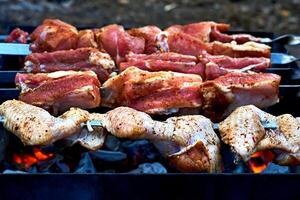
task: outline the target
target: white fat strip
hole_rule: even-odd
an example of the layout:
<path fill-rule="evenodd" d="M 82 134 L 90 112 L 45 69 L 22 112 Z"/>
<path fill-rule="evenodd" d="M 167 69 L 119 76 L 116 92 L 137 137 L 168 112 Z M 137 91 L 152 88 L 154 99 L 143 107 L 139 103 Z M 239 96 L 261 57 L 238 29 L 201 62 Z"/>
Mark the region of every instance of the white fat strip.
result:
<path fill-rule="evenodd" d="M 74 74 L 79 75 L 86 74 L 90 75 L 97 76 L 94 72 L 90 71 L 83 71 L 85 72 L 78 71 L 80 72 L 74 71 L 56 71 L 58 72 L 53 72 L 48 74 L 48 77 L 56 79 L 54 78 L 58 78 L 71 75 L 76 75 Z"/>
<path fill-rule="evenodd" d="M 89 57 L 89 61 L 91 64 L 100 65 L 105 69 L 113 69 L 115 68 L 115 64 L 113 60 L 111 58 L 107 53 L 97 52 L 92 52 Z"/>
<path fill-rule="evenodd" d="M 260 51 L 262 49 L 270 49 L 270 46 L 264 44 L 260 44 L 255 42 L 247 42 L 245 43 L 240 45 L 238 44 L 234 41 L 230 42 L 232 43 L 225 43 L 221 44 L 229 47 L 232 47 L 234 51 L 235 50 L 242 51 L 246 51 L 250 50 L 255 51 L 253 50 Z M 221 43 L 219 42 L 214 42 L 217 43 Z"/>

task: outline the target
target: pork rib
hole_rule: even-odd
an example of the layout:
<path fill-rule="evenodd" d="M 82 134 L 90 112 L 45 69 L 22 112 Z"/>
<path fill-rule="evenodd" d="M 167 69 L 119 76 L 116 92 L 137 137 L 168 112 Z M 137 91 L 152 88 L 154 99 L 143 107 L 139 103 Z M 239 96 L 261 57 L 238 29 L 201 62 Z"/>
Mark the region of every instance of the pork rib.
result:
<path fill-rule="evenodd" d="M 157 53 L 148 55 L 144 54 L 135 54 L 131 53 L 126 56 L 126 62 L 120 63 L 119 68 L 122 71 L 129 67 L 134 66 L 144 70 L 151 71 L 170 71 L 193 74 L 197 74 L 201 76 L 203 80 L 209 80 L 214 79 L 222 75 L 229 73 L 233 71 L 249 71 L 247 70 L 260 71 L 264 70 L 270 67 L 270 59 L 262 57 L 258 58 L 250 57 L 236 58 L 228 57 L 230 56 L 204 54 L 197 57 L 170 52 L 166 53 Z"/>
<path fill-rule="evenodd" d="M 95 73 L 91 71 L 80 72 L 68 71 L 59 71 L 57 72 L 49 73 L 27 74 L 22 74 L 18 73 L 15 80 L 16 84 L 21 90 L 20 94 L 19 99 L 25 102 L 51 110 L 55 113 L 60 112 L 67 110 L 71 107 L 88 108 L 94 108 L 99 106 L 100 102 L 100 91 L 99 93 L 100 84 Z"/>
<path fill-rule="evenodd" d="M 97 75 L 100 81 L 102 82 L 106 81 L 111 73 L 116 70 L 114 62 L 109 55 L 109 54 L 101 52 L 97 49 L 93 48 L 81 48 L 73 50 L 64 50 L 52 52 L 46 53 L 48 52 L 40 53 L 33 53 L 27 56 L 25 60 L 24 69 L 28 72 L 38 73 L 39 72 L 44 72 L 67 71 L 71 70 L 74 71 L 85 71 L 89 70 L 94 71 Z"/>
<path fill-rule="evenodd" d="M 50 51 L 48 52 L 59 50 L 75 49 L 77 47 L 78 33 L 76 27 L 61 21 L 57 19 L 45 19 L 42 24 L 36 28 L 30 36 L 32 43 L 29 48 L 34 52 L 39 52 Z"/>
<path fill-rule="evenodd" d="M 149 72 L 141 70 L 135 67 L 130 67 L 117 76 L 113 77 L 104 83 L 102 89 L 102 105 L 110 107 L 127 106 L 152 114 L 175 112 L 180 108 L 198 107 L 201 106 L 201 101 L 199 93 L 199 88 L 202 82 L 201 77 L 197 75 L 177 73 L 173 72 Z"/>
<path fill-rule="evenodd" d="M 130 52 L 137 53 L 143 53 L 145 48 L 145 42 L 144 38 L 136 37 L 132 36 L 125 31 L 123 27 L 115 24 L 111 25 L 109 25 L 104 27 L 100 29 L 98 36 L 102 46 L 104 50 L 110 54 L 114 59 L 117 63 L 119 63 L 124 60 L 126 54 Z"/>
<path fill-rule="evenodd" d="M 228 24 L 212 22 L 213 21 L 205 21 L 203 22 L 193 23 L 185 25 L 174 25 L 167 28 L 166 31 L 174 30 L 181 31 L 198 39 L 204 42 L 221 41 L 219 42 L 228 43 L 234 41 L 235 41 L 240 44 L 250 41 L 259 42 L 260 39 L 252 36 L 248 34 L 233 34 L 231 35 L 223 33 L 229 31 L 230 25 Z"/>
<path fill-rule="evenodd" d="M 275 74 L 267 73 L 258 73 L 250 72 L 248 73 L 229 73 L 216 79 L 209 81 L 204 82 L 200 87 L 200 91 L 202 98 L 203 105 L 202 108 L 204 115 L 209 117 L 215 120 L 221 119 L 229 114 L 236 108 L 240 106 L 251 104 L 255 105 L 260 108 L 264 108 L 273 105 L 279 101 L 278 95 L 279 93 L 280 76 Z"/>
<path fill-rule="evenodd" d="M 182 54 L 198 56 L 207 53 L 214 55 L 224 55 L 232 57 L 265 57 L 270 58 L 270 47 L 266 45 L 250 41 L 243 44 L 238 44 L 234 41 L 230 43 L 223 43 L 218 41 L 214 41 L 209 43 L 206 43 L 196 37 L 193 36 L 173 28 L 168 30 L 167 31 L 168 45 L 171 52 L 181 53 Z"/>
<path fill-rule="evenodd" d="M 162 31 L 162 30 L 155 26 L 143 26 L 145 27 L 135 28 L 131 29 L 127 31 L 130 35 L 137 37 L 144 38 L 145 42 L 145 49 L 144 53 L 149 54 L 159 52 L 163 52 L 168 51 L 167 46 L 166 37 Z"/>
<path fill-rule="evenodd" d="M 23 43 L 23 44 L 27 43 L 28 32 L 26 32 L 22 30 L 19 28 L 14 28 L 16 29 L 12 30 L 8 37 L 5 40 L 5 42 L 9 42 L 10 43 L 14 42 L 19 43 Z"/>
<path fill-rule="evenodd" d="M 248 73 L 229 73 L 214 80 L 208 81 L 202 83 L 201 77 L 197 75 L 177 73 L 168 71 L 162 72 L 147 72 L 134 67 L 130 67 L 118 75 L 110 79 L 103 84 L 102 105 L 111 107 L 124 106 L 131 107 L 144 112 L 152 114 L 167 113 L 171 111 L 178 111 L 179 108 L 197 108 L 204 112 L 205 116 L 208 116 L 215 120 L 217 120 L 229 114 L 234 109 L 241 105 L 253 104 L 262 108 L 275 104 L 278 100 L 278 95 L 280 79 L 278 75 L 272 74 L 256 73 L 252 72 Z"/>

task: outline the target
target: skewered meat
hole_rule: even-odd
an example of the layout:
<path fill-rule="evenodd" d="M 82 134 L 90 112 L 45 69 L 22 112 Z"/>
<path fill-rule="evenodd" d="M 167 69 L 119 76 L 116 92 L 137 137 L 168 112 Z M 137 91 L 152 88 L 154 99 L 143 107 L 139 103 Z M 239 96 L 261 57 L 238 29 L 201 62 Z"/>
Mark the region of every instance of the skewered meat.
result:
<path fill-rule="evenodd" d="M 119 67 L 120 71 L 123 71 L 129 67 L 133 67 L 131 66 L 137 67 L 140 69 L 154 72 L 157 71 L 170 71 L 183 73 L 190 74 L 195 74 L 199 75 L 203 78 L 205 78 L 205 66 L 201 63 L 197 64 L 194 62 L 176 62 L 164 60 L 159 60 L 151 59 L 149 60 L 133 60 L 126 62 L 124 62 L 120 63 Z"/>
<path fill-rule="evenodd" d="M 220 55 L 216 55 L 204 54 L 206 55 L 202 55 L 198 56 L 199 62 L 203 63 L 204 66 L 205 64 L 205 79 L 208 80 L 214 79 L 220 76 L 233 71 L 234 70 L 239 71 L 245 71 L 252 70 L 257 72 L 262 71 L 272 66 L 271 65 L 270 59 L 263 57 L 255 58 L 257 57 L 253 57 L 233 58 L 228 56 Z"/>
<path fill-rule="evenodd" d="M 231 35 L 223 33 L 229 31 L 230 25 L 228 24 L 212 22 L 213 21 L 207 21 L 205 22 L 201 22 L 184 25 L 174 25 L 170 27 L 167 28 L 166 31 L 174 30 L 181 31 L 194 37 L 204 42 L 221 41 L 219 42 L 227 43 L 233 41 L 235 41 L 240 44 L 250 41 L 252 41 L 259 42 L 259 38 L 254 37 L 248 34 L 233 34 Z"/>
<path fill-rule="evenodd" d="M 233 57 L 264 57 L 269 58 L 271 53 L 270 51 L 271 47 L 267 45 L 254 42 L 247 42 L 241 45 L 234 43 L 236 42 L 227 43 L 223 43 L 216 41 L 211 43 L 210 49 L 207 51 L 211 54 L 216 55 L 225 55 Z"/>
<path fill-rule="evenodd" d="M 27 43 L 27 38 L 29 34 L 28 33 L 24 31 L 19 28 L 15 28 L 9 35 L 5 40 L 6 42 L 10 42 L 10 43 L 14 42 L 19 43 L 25 43 L 23 44 Z"/>
<path fill-rule="evenodd" d="M 122 71 L 129 67 L 134 66 L 144 70 L 151 71 L 171 71 L 185 73 L 197 74 L 201 76 L 203 80 L 209 80 L 214 79 L 220 76 L 233 71 L 244 71 L 248 70 L 261 71 L 265 69 L 270 67 L 270 59 L 262 57 L 258 58 L 247 57 L 241 58 L 234 58 L 226 56 L 220 55 L 212 55 L 206 54 L 198 56 L 198 58 L 194 56 L 185 55 L 169 52 L 165 53 L 157 53 L 148 55 L 144 54 L 135 54 L 131 53 L 126 56 L 126 62 L 120 63 L 119 68 Z"/>
<path fill-rule="evenodd" d="M 46 111 L 41 108 L 30 105 L 25 103 L 21 101 L 13 100 L 9 100 L 0 105 L 0 115 L 4 116 L 5 120 L 4 123 L 4 127 L 13 133 L 21 139 L 24 144 L 29 145 L 46 145 L 60 139 L 80 132 L 81 128 L 80 124 L 87 121 L 89 113 L 86 111 L 79 109 L 72 109 L 64 114 L 57 118 L 53 117 Z"/>
<path fill-rule="evenodd" d="M 117 76 L 111 78 L 104 83 L 102 89 L 102 105 L 110 107 L 127 106 L 147 113 L 156 114 L 177 112 L 179 108 L 184 108 L 197 107 L 201 106 L 201 100 L 199 90 L 202 80 L 200 76 L 196 75 L 171 72 L 147 72 L 134 67 L 130 67 Z"/>
<path fill-rule="evenodd" d="M 232 57 L 270 57 L 270 47 L 266 45 L 253 42 L 248 42 L 241 45 L 233 43 L 222 43 L 217 41 L 209 43 L 205 43 L 189 35 L 182 33 L 170 33 L 168 36 L 168 43 L 170 51 L 183 54 L 197 56 L 202 54 L 209 53 L 213 55 L 224 55 Z"/>
<path fill-rule="evenodd" d="M 179 170 L 185 172 L 197 172 L 201 171 L 212 172 L 217 172 L 221 170 L 220 142 L 216 134 L 213 129 L 211 121 L 203 116 L 197 115 L 190 116 L 172 117 L 163 122 L 156 121 L 152 120 L 150 116 L 146 114 L 127 107 L 119 107 L 107 113 L 104 119 L 102 119 L 103 126 L 112 134 L 118 137 L 133 139 L 138 139 L 142 138 L 151 140 L 162 154 L 169 160 L 169 162 Z"/>
<path fill-rule="evenodd" d="M 200 91 L 202 99 L 202 108 L 204 115 L 214 120 L 217 120 L 227 116 L 237 107 L 245 105 L 252 104 L 260 108 L 264 108 L 273 105 L 279 101 L 278 96 L 279 92 L 280 76 L 275 74 L 267 73 L 256 73 L 250 72 L 248 73 L 230 73 L 213 80 L 204 82 L 200 87 Z"/>
<path fill-rule="evenodd" d="M 138 54 L 130 53 L 126 55 L 126 61 L 139 60 L 159 60 L 175 62 L 180 62 L 195 63 L 198 61 L 197 57 L 193 56 L 180 54 L 171 52 L 168 52 L 164 53 L 155 53 L 147 55 L 148 54 Z"/>
<path fill-rule="evenodd" d="M 135 28 L 131 29 L 127 31 L 132 36 L 144 38 L 145 42 L 145 49 L 144 53 L 149 54 L 159 52 L 165 52 L 169 51 L 166 38 L 167 37 L 158 27 L 154 26 L 143 26 L 145 27 Z"/>
<path fill-rule="evenodd" d="M 223 43 L 218 41 L 214 41 L 209 43 L 207 43 L 191 34 L 187 34 L 180 29 L 175 26 L 170 28 L 166 30 L 167 34 L 169 50 L 173 52 L 189 55 L 193 55 L 195 56 L 202 55 L 206 53 L 209 53 L 213 55 L 224 55 L 232 57 L 270 57 L 270 47 L 266 45 L 250 41 L 243 44 L 238 44 L 234 41 L 230 43 Z"/>
<path fill-rule="evenodd" d="M 33 53 L 27 56 L 25 60 L 24 69 L 28 72 L 34 72 L 32 73 L 43 72 L 68 71 L 68 70 L 79 71 L 85 71 L 89 70 L 94 71 L 97 75 L 100 81 L 102 82 L 106 81 L 111 73 L 116 70 L 114 62 L 109 55 L 109 54 L 101 52 L 97 49 L 93 48 L 81 48 L 74 50 L 64 50 L 52 52 L 46 53 L 48 52 L 40 53 Z"/>
<path fill-rule="evenodd" d="M 123 27 L 115 24 L 111 25 L 109 25 L 102 28 L 101 29 L 98 36 L 102 45 L 103 49 L 111 55 L 117 63 L 119 63 L 124 60 L 126 54 L 130 52 L 137 53 L 143 53 L 145 48 L 145 41 L 143 38 L 137 37 L 132 36 L 125 31 Z"/>
<path fill-rule="evenodd" d="M 150 140 L 156 145 L 158 149 L 170 162 L 174 167 L 181 171 L 188 172 L 219 172 L 221 168 L 220 141 L 213 129 L 211 121 L 203 116 L 196 115 L 190 116 L 172 117 L 163 122 L 156 121 L 152 120 L 150 116 L 146 114 L 127 107 L 119 107 L 105 114 L 90 114 L 86 111 L 73 108 L 57 118 L 53 117 L 46 111 L 40 108 L 15 100 L 9 100 L 0 105 L 0 114 L 5 118 L 4 127 L 20 138 L 25 145 L 46 145 L 59 139 L 76 136 L 79 132 L 79 137 L 82 137 L 82 128 L 81 123 L 85 123 L 89 120 L 99 120 L 103 126 L 96 129 L 92 136 L 85 136 L 89 134 L 84 133 L 84 137 L 90 137 L 87 144 L 85 140 L 80 142 L 87 147 L 95 149 L 97 143 L 100 148 L 105 138 L 105 132 L 103 132 L 103 128 L 118 137 L 122 138 L 137 139 L 141 138 Z M 96 137 L 96 143 L 90 139 Z"/>
<path fill-rule="evenodd" d="M 96 41 L 96 36 L 93 30 L 85 29 L 87 30 L 80 30 L 78 33 L 78 35 L 77 48 L 81 48 L 88 47 L 98 48 L 97 39 Z"/>
<path fill-rule="evenodd" d="M 69 109 L 70 107 L 89 108 L 94 108 L 99 106 L 100 102 L 100 91 L 99 93 L 100 84 L 95 73 L 91 71 L 80 72 L 68 71 L 60 71 L 56 72 L 50 73 L 26 74 L 22 74 L 18 73 L 15 81 L 17 86 L 21 88 L 21 93 L 19 99 L 25 102 L 48 109 L 53 111 L 53 113 L 62 112 Z"/>
<path fill-rule="evenodd" d="M 30 49 L 34 52 L 39 52 L 50 51 L 48 52 L 59 50 L 75 49 L 77 47 L 78 33 L 77 29 L 73 26 L 71 25 L 56 19 L 45 19 L 42 24 L 36 28 L 30 36 L 32 43 L 30 47 Z"/>
<path fill-rule="evenodd" d="M 227 115 L 233 110 L 239 106 L 253 104 L 259 107 L 266 107 L 275 104 L 278 100 L 280 77 L 274 74 L 252 73 L 231 73 L 220 77 L 214 80 L 202 83 L 201 77 L 196 75 L 171 72 L 149 72 L 138 69 L 134 67 L 130 67 L 117 76 L 110 79 L 103 84 L 102 105 L 110 107 L 125 106 L 131 107 L 144 112 L 152 114 L 175 112 L 180 108 L 198 108 L 203 111 L 205 115 L 211 117 L 214 121 Z"/>
<path fill-rule="evenodd" d="M 162 32 L 158 27 L 152 26 L 148 26 L 131 29 L 126 32 L 123 27 L 114 24 L 98 29 L 78 31 L 75 27 L 59 20 L 55 19 L 47 19 L 39 26 L 35 30 L 31 35 L 32 44 L 30 49 L 34 52 L 38 52 L 74 49 L 84 47 L 104 48 L 115 60 L 117 63 L 121 62 L 126 54 L 131 51 L 135 53 L 143 53 L 166 52 L 168 51 L 197 56 L 207 52 L 214 55 L 227 55 L 233 57 L 270 57 L 270 47 L 266 45 L 256 43 L 260 39 L 246 34 L 242 34 L 228 35 L 221 32 L 228 31 L 229 25 L 212 22 L 201 22 L 182 26 L 178 25 L 171 26 Z"/>
<path fill-rule="evenodd" d="M 119 67 L 120 71 L 123 71 L 129 67 L 134 66 L 144 70 L 151 71 L 170 71 L 201 75 L 199 76 L 204 77 L 204 67 L 200 62 L 197 66 L 197 58 L 194 56 L 185 55 L 169 52 L 165 53 L 159 53 L 147 55 L 145 54 L 135 54 L 131 53 L 126 56 L 126 62 L 120 63 Z"/>
<path fill-rule="evenodd" d="M 276 117 L 265 112 L 251 105 L 238 108 L 227 118 L 219 124 L 219 130 L 223 141 L 231 146 L 236 154 L 246 161 L 251 157 L 251 155 L 258 151 L 274 150 L 276 155 L 275 162 L 286 165 L 299 163 L 300 159 L 299 155 L 300 149 L 300 125 L 299 120 L 288 114 L 283 115 Z M 268 129 L 265 130 L 262 124 L 264 122 L 271 122 L 278 125 L 278 128 L 274 130 Z"/>
<path fill-rule="evenodd" d="M 96 150 L 102 147 L 104 143 L 106 138 L 107 132 L 104 128 L 100 126 L 96 126 L 90 127 L 89 125 L 89 121 L 96 120 L 102 120 L 104 116 L 103 114 L 94 113 L 90 113 L 88 117 L 87 127 L 86 128 L 82 128 L 80 132 L 76 134 L 72 134 L 70 137 L 64 138 L 63 138 L 65 142 L 69 143 L 70 146 L 75 145 L 73 144 L 78 143 L 82 146 L 90 150 Z"/>
<path fill-rule="evenodd" d="M 15 100 L 9 100 L 0 105 L 0 115 L 5 117 L 4 127 L 21 139 L 22 142 L 26 145 L 48 145 L 58 140 L 66 138 L 73 141 L 73 143 L 79 142 L 83 146 L 89 149 L 94 150 L 101 148 L 105 140 L 106 133 L 102 127 L 94 127 L 93 130 L 89 130 L 85 127 L 81 127 L 81 123 L 85 123 L 89 120 L 98 119 L 99 114 L 93 113 L 92 114 L 78 108 L 73 108 L 56 118 L 52 116 L 46 111 L 41 108 L 27 104 L 21 101 Z"/>

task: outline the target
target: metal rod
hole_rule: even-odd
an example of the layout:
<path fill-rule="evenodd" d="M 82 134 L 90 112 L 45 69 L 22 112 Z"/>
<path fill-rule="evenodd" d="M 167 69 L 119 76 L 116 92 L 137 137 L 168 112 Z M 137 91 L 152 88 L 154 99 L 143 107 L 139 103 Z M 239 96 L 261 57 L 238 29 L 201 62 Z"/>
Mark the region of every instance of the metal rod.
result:
<path fill-rule="evenodd" d="M 0 115 L 0 123 L 4 123 L 4 117 Z"/>

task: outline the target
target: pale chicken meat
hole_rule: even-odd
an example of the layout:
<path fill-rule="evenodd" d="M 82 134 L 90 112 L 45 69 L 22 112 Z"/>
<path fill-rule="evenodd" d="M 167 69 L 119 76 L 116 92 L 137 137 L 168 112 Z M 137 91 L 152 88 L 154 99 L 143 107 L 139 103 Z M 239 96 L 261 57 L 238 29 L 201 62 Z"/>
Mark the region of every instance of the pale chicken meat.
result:
<path fill-rule="evenodd" d="M 247 161 L 250 159 L 251 155 L 258 151 L 262 151 L 271 150 L 275 152 L 275 162 L 286 165 L 300 163 L 299 155 L 300 149 L 300 124 L 298 120 L 292 116 L 288 114 L 281 115 L 276 117 L 265 112 L 251 105 L 237 108 L 230 116 L 220 123 L 219 128 L 222 140 L 227 144 L 230 145 L 234 152 L 244 160 Z M 277 129 L 265 129 L 263 124 L 268 123 L 277 125 Z"/>
<path fill-rule="evenodd" d="M 41 108 L 16 100 L 8 100 L 0 105 L 0 114 L 4 120 L 4 127 L 21 139 L 24 145 L 48 145 L 58 140 L 64 139 L 72 144 L 78 143 L 87 148 L 93 150 L 99 149 L 103 146 L 107 132 L 105 131 L 103 127 L 97 127 L 89 128 L 82 125 L 92 120 L 101 120 L 101 114 L 93 113 L 88 113 L 87 111 L 77 108 L 73 108 L 58 117 L 51 116 L 50 113 Z"/>
<path fill-rule="evenodd" d="M 78 143 L 82 146 L 90 150 L 96 150 L 102 147 L 104 143 L 106 138 L 107 132 L 102 126 L 92 126 L 90 125 L 90 121 L 96 120 L 101 121 L 103 120 L 104 114 L 92 113 L 90 113 L 88 117 L 88 121 L 86 121 L 84 128 L 82 128 L 80 132 L 76 134 L 73 134 L 69 137 L 63 138 L 65 143 L 71 146 L 76 143 Z"/>
<path fill-rule="evenodd" d="M 82 129 L 80 124 L 85 122 L 88 120 L 89 114 L 88 112 L 77 108 L 74 108 L 66 112 L 62 115 L 56 118 L 50 115 L 50 113 L 41 108 L 27 104 L 21 101 L 13 100 L 8 100 L 0 105 L 0 115 L 4 117 L 4 122 L 3 124 L 6 129 L 13 133 L 20 138 L 22 142 L 26 145 L 46 145 L 54 142 L 57 140 L 79 133 Z"/>
<path fill-rule="evenodd" d="M 85 147 L 89 149 L 95 150 L 102 147 L 107 132 L 120 138 L 137 139 L 147 139 L 153 142 L 163 156 L 167 158 L 171 165 L 180 171 L 187 172 L 219 172 L 221 168 L 220 141 L 213 129 L 212 121 L 200 115 L 172 117 L 162 122 L 153 120 L 150 116 L 145 113 L 126 107 L 120 107 L 103 114 L 91 113 L 77 108 L 73 108 L 56 118 L 52 116 L 46 111 L 41 108 L 33 106 L 17 100 L 9 100 L 0 105 L 0 114 L 4 119 L 4 127 L 21 139 L 25 145 L 47 145 L 61 139 L 66 139 L 72 142 L 78 142 Z M 93 120 L 99 121 L 100 126 L 89 127 L 88 123 Z M 83 128 L 83 124 L 86 124 L 87 128 Z"/>
<path fill-rule="evenodd" d="M 199 115 L 195 115 L 176 117 L 172 117 L 163 122 L 153 120 L 150 116 L 142 112 L 126 107 L 120 107 L 108 112 L 101 121 L 103 126 L 112 134 L 119 138 L 138 139 L 147 139 L 153 142 L 158 149 L 169 161 L 176 169 L 185 172 L 219 172 L 221 168 L 220 141 L 213 129 L 212 122 L 208 119 Z"/>
<path fill-rule="evenodd" d="M 244 160 L 248 160 L 250 157 L 256 150 L 258 142 L 262 140 L 265 136 L 265 130 L 263 126 L 262 121 L 275 121 L 276 123 L 276 118 L 273 116 L 263 112 L 254 106 L 250 105 L 248 106 L 243 106 L 238 108 L 232 113 L 223 121 L 219 125 L 219 130 L 222 139 L 224 143 L 228 144 L 232 147 L 233 151 L 243 158 Z"/>

